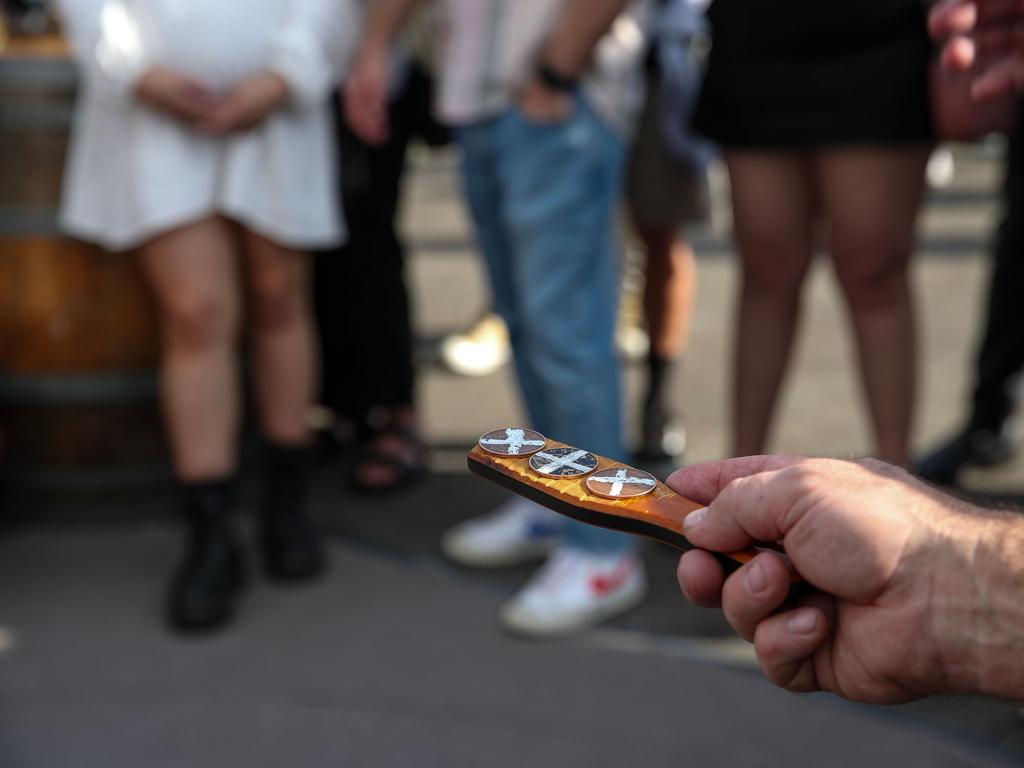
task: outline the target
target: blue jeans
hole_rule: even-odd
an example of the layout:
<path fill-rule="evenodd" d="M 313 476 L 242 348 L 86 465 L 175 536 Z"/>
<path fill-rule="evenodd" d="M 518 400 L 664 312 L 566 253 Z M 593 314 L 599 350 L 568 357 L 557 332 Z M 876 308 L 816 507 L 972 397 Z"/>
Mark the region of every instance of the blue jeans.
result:
<path fill-rule="evenodd" d="M 571 117 L 556 124 L 538 124 L 527 119 L 514 108 L 495 118 L 460 127 L 456 134 L 463 153 L 466 193 L 490 278 L 493 306 L 509 328 L 517 379 L 532 425 L 551 438 L 611 457 L 623 456 L 620 371 L 614 345 L 618 281 L 614 213 L 619 194 L 623 148 L 621 139 L 597 117 L 581 96 Z M 629 536 L 574 523 L 567 530 L 568 542 L 589 550 L 614 551 L 631 546 Z"/>

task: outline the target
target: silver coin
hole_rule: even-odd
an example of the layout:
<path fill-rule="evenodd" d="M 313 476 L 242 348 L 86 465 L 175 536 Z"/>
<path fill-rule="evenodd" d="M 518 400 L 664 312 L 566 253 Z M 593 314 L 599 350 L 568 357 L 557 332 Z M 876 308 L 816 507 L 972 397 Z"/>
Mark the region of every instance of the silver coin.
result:
<path fill-rule="evenodd" d="M 564 448 L 552 448 L 539 451 L 530 457 L 530 467 L 540 474 L 551 477 L 576 477 L 585 475 L 595 470 L 599 459 L 593 454 L 584 450 L 568 447 Z"/>
<path fill-rule="evenodd" d="M 616 499 L 632 498 L 642 496 L 652 492 L 657 486 L 657 479 L 649 473 L 629 467 L 620 465 L 605 468 L 586 479 L 587 488 L 596 495 L 607 498 Z"/>
<path fill-rule="evenodd" d="M 529 429 L 517 427 L 513 427 L 491 431 L 480 437 L 478 443 L 483 450 L 492 454 L 502 456 L 524 457 L 534 454 L 542 449 L 546 445 L 547 439 L 540 433 Z"/>

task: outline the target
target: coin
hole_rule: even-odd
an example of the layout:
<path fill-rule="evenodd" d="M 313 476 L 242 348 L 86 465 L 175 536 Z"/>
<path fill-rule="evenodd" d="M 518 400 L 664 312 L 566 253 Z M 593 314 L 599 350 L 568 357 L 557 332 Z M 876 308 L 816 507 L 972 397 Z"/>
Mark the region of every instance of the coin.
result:
<path fill-rule="evenodd" d="M 540 474 L 551 477 L 576 477 L 585 475 L 593 471 L 597 467 L 598 459 L 595 455 L 584 450 L 569 447 L 548 449 L 537 452 L 530 459 L 530 467 Z"/>
<path fill-rule="evenodd" d="M 481 448 L 491 454 L 502 456 L 529 456 L 541 450 L 546 444 L 546 438 L 538 432 L 524 428 L 515 427 L 491 431 L 482 436 L 478 442 Z"/>
<path fill-rule="evenodd" d="M 625 466 L 620 465 L 605 468 L 587 478 L 586 483 L 588 489 L 596 495 L 607 498 L 616 499 L 634 498 L 645 495 L 653 491 L 657 485 L 657 479 L 649 473 Z"/>

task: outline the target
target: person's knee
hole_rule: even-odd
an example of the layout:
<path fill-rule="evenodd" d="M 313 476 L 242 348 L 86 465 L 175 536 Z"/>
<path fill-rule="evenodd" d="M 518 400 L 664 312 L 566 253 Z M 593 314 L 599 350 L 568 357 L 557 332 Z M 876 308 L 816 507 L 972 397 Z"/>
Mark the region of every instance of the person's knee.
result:
<path fill-rule="evenodd" d="M 908 258 L 912 245 L 909 239 L 882 236 L 872 237 L 868 236 L 834 243 L 834 260 L 836 276 L 848 303 L 853 311 L 869 311 L 888 308 L 903 303 L 906 299 L 909 289 Z"/>
<path fill-rule="evenodd" d="M 256 331 L 274 330 L 289 326 L 300 320 L 305 309 L 304 289 L 296 270 L 286 269 L 276 269 L 256 272 L 252 277 L 250 291 L 249 322 Z"/>
<path fill-rule="evenodd" d="M 804 243 L 784 237 L 767 237 L 758 241 L 756 246 L 744 249 L 743 268 L 743 281 L 745 292 L 762 295 L 775 296 L 789 300 L 798 293 L 807 273 L 810 262 L 809 248 Z"/>
<path fill-rule="evenodd" d="M 217 295 L 216 291 L 199 289 L 193 286 L 186 290 L 177 291 L 162 307 L 162 324 L 166 341 L 175 349 L 203 350 L 231 343 L 237 333 L 238 312 L 232 297 Z"/>

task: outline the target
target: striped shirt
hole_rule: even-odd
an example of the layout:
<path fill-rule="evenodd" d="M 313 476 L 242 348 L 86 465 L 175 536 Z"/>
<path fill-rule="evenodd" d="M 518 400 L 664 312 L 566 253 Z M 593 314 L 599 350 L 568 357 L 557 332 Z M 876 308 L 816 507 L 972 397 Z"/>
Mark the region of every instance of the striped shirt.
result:
<path fill-rule="evenodd" d="M 557 23 L 566 4 L 565 0 L 444 0 L 443 31 L 443 51 L 438 109 L 442 120 L 455 125 L 462 125 L 494 117 L 509 107 L 532 74 L 541 50 Z M 643 20 L 647 4 L 646 0 L 637 0 L 616 20 L 595 49 L 592 66 L 583 79 L 584 90 L 595 106 L 614 126 L 624 130 L 637 106 L 639 64 L 645 48 Z"/>

